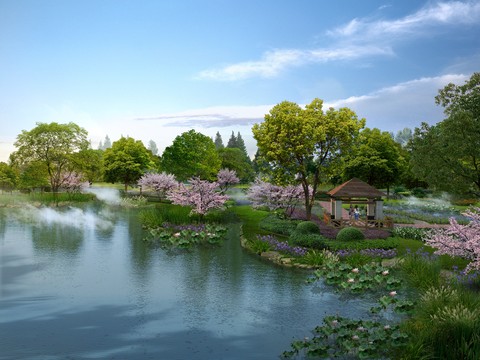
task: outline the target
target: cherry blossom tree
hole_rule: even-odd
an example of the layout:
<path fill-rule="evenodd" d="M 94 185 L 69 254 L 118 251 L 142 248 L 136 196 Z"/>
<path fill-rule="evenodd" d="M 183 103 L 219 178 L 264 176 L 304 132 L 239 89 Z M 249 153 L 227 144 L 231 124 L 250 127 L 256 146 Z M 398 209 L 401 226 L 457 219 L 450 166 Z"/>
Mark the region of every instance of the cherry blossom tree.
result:
<path fill-rule="evenodd" d="M 83 189 L 89 186 L 89 182 L 85 181 L 83 175 L 76 172 L 66 172 L 61 174 L 61 183 L 60 187 L 66 191 L 70 193 L 79 192 Z"/>
<path fill-rule="evenodd" d="M 303 190 L 301 186 L 296 186 L 292 185 L 286 186 L 279 186 L 257 179 L 253 185 L 248 190 L 247 196 L 252 202 L 253 207 L 265 206 L 272 210 L 285 209 L 287 215 L 291 215 L 296 206 L 300 203 L 303 194 Z"/>
<path fill-rule="evenodd" d="M 163 172 L 161 173 L 148 173 L 142 176 L 137 183 L 140 187 L 145 188 L 150 188 L 154 190 L 157 194 L 159 198 L 165 198 L 167 193 L 178 185 L 174 175 Z"/>
<path fill-rule="evenodd" d="M 437 249 L 435 254 L 445 254 L 453 256 L 459 256 L 471 261 L 465 269 L 465 272 L 480 270 L 480 207 L 475 207 L 468 210 L 463 214 L 471 220 L 467 225 L 461 225 L 453 218 L 450 219 L 450 224 L 448 228 L 435 230 L 431 232 L 426 236 L 425 240 L 427 244 Z"/>
<path fill-rule="evenodd" d="M 213 209 L 221 208 L 228 199 L 228 196 L 223 195 L 218 192 L 218 183 L 205 181 L 195 177 L 194 177 L 189 180 L 190 186 L 186 187 L 183 183 L 179 183 L 177 188 L 170 190 L 167 194 L 167 198 L 174 204 L 185 206 L 192 206 L 192 214 L 195 213 L 203 216 Z"/>
<path fill-rule="evenodd" d="M 220 193 L 223 194 L 233 185 L 238 184 L 240 180 L 237 176 L 236 171 L 227 169 L 222 169 L 218 172 L 217 177 L 217 182 L 220 189 Z"/>

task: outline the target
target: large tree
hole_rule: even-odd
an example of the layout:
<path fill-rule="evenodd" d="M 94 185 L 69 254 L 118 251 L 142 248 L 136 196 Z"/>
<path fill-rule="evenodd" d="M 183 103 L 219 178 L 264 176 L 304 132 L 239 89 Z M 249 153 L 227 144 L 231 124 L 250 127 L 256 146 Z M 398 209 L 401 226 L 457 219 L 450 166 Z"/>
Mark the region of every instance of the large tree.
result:
<path fill-rule="evenodd" d="M 219 157 L 221 161 L 221 167 L 229 169 L 235 171 L 242 183 L 246 183 L 250 182 L 254 180 L 254 172 L 252 164 L 248 160 L 245 156 L 243 152 L 238 148 L 230 148 L 226 147 L 218 150 Z"/>
<path fill-rule="evenodd" d="M 214 180 L 220 168 L 221 164 L 214 142 L 210 137 L 197 132 L 192 129 L 183 133 L 175 138 L 172 145 L 166 148 L 162 155 L 161 166 L 162 170 L 175 175 L 179 181 L 185 181 L 192 177 L 200 177 L 201 179 Z"/>
<path fill-rule="evenodd" d="M 52 191 L 56 193 L 62 184 L 64 171 L 70 171 L 73 165 L 72 158 L 75 153 L 88 148 L 89 144 L 86 130 L 73 123 L 63 124 L 53 122 L 51 123 L 37 123 L 36 127 L 29 131 L 24 130 L 18 135 L 15 144 L 18 150 L 14 152 L 12 158 L 18 167 L 23 167 L 31 163 L 41 162 L 45 165 Z"/>
<path fill-rule="evenodd" d="M 405 158 L 402 156 L 401 145 L 394 140 L 388 132 L 382 132 L 377 128 L 371 129 L 367 128 L 360 132 L 356 146 L 352 150 L 345 158 L 345 165 L 343 175 L 344 180 L 348 180 L 353 177 L 357 177 L 371 185 L 382 188 L 386 187 L 388 192 L 390 186 L 400 181 L 399 179 L 402 172 L 406 167 Z"/>
<path fill-rule="evenodd" d="M 439 91 L 439 95 L 435 97 L 436 103 L 444 107 L 447 118 L 432 127 L 423 122 L 421 127 L 416 129 L 412 140 L 409 145 L 411 152 L 412 169 L 415 175 L 438 189 L 452 192 L 469 193 L 480 197 L 480 73 L 474 73 L 464 85 L 449 84 Z"/>
<path fill-rule="evenodd" d="M 252 130 L 260 152 L 263 156 L 272 166 L 273 177 L 279 182 L 294 183 L 300 182 L 304 195 L 304 201 L 307 218 L 311 219 L 311 212 L 318 186 L 331 174 L 333 168 L 337 167 L 341 157 L 352 148 L 351 147 L 360 129 L 364 127 L 365 119 L 359 120 L 354 112 L 347 108 L 341 108 L 337 110 L 330 108 L 325 112 L 323 108 L 323 100 L 315 99 L 303 109 L 295 103 L 285 101 L 273 107 L 265 117 L 264 122 L 253 126 Z"/>
<path fill-rule="evenodd" d="M 139 179 L 145 172 L 153 167 L 153 161 L 151 152 L 148 150 L 140 140 L 136 140 L 130 137 L 122 137 L 113 143 L 111 147 L 105 150 L 104 157 L 105 180 L 113 183 L 114 182 L 121 181 L 125 187 L 125 192 L 128 188 L 128 185 L 136 184 Z"/>

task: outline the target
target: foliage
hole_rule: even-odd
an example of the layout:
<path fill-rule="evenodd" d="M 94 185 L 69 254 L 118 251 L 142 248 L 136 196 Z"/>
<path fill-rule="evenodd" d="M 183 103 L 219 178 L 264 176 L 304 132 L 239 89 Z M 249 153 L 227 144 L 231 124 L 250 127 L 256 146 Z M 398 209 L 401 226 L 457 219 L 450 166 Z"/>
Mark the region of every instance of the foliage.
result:
<path fill-rule="evenodd" d="M 16 186 L 18 182 L 18 175 L 14 168 L 10 166 L 6 163 L 4 162 L 0 162 L 0 189 L 4 190 L 5 191 L 12 191 Z"/>
<path fill-rule="evenodd" d="M 362 232 L 362 231 L 357 228 L 353 227 L 346 227 L 341 229 L 338 233 L 336 237 L 336 240 L 341 241 L 355 241 L 364 240 L 365 236 Z"/>
<path fill-rule="evenodd" d="M 217 209 L 223 207 L 224 203 L 228 200 L 228 196 L 223 195 L 217 192 L 218 186 L 216 182 L 211 183 L 207 181 L 196 178 L 192 178 L 190 181 L 190 186 L 188 187 L 183 184 L 178 184 L 178 187 L 172 190 L 168 193 L 167 198 L 174 204 L 192 207 L 191 213 L 203 216 L 213 209 Z"/>
<path fill-rule="evenodd" d="M 85 182 L 83 175 L 76 172 L 69 172 L 62 174 L 61 185 L 61 187 L 68 193 L 77 193 L 86 188 L 89 186 L 88 182 Z"/>
<path fill-rule="evenodd" d="M 357 293 L 363 292 L 367 290 L 374 290 L 383 289 L 386 291 L 397 291 L 402 282 L 396 277 L 391 274 L 390 270 L 377 263 L 373 262 L 356 267 L 341 261 L 338 262 L 332 262 L 314 271 L 313 276 L 307 280 L 310 283 L 323 279 L 327 285 L 332 285 L 342 290 Z"/>
<path fill-rule="evenodd" d="M 296 230 L 298 232 L 302 234 L 320 234 L 320 230 L 317 224 L 311 221 L 302 221 L 297 225 Z"/>
<path fill-rule="evenodd" d="M 297 259 L 296 258 L 296 263 L 308 265 L 314 267 L 319 267 L 325 265 L 330 262 L 338 262 L 338 257 L 333 253 L 325 249 L 320 250 L 316 249 L 309 249 L 307 253 L 303 256 Z"/>
<path fill-rule="evenodd" d="M 324 112 L 322 99 L 315 99 L 304 109 L 300 108 L 296 103 L 285 101 L 273 107 L 262 123 L 253 125 L 252 131 L 261 155 L 271 166 L 272 175 L 278 183 L 301 183 L 307 219 L 311 219 L 311 212 L 318 186 L 327 179 L 342 157 L 351 147 L 358 132 L 364 125 L 365 120 L 358 120 L 357 115 L 351 110 L 347 108 L 342 108 L 338 110 L 331 108 Z"/>
<path fill-rule="evenodd" d="M 474 73 L 464 85 L 447 84 L 435 98 L 436 103 L 444 107 L 447 118 L 433 126 L 423 123 L 420 128 L 416 128 L 413 139 L 410 143 L 412 170 L 419 178 L 426 181 L 432 186 L 444 191 L 475 194 L 480 197 L 480 106 L 480 73 Z"/>
<path fill-rule="evenodd" d="M 430 231 L 430 229 L 421 228 L 409 227 L 394 227 L 392 231 L 392 236 L 398 237 L 406 239 L 411 239 L 419 241 L 423 241 L 425 237 Z"/>
<path fill-rule="evenodd" d="M 254 180 L 254 171 L 250 159 L 238 148 L 231 148 L 227 147 L 218 149 L 218 155 L 221 161 L 221 167 L 235 171 L 242 184 L 243 183 L 248 183 Z"/>
<path fill-rule="evenodd" d="M 413 341 L 411 347 L 415 351 L 413 357 L 418 358 L 425 356 L 441 359 L 478 359 L 480 354 L 480 325 L 478 321 L 480 301 L 477 294 L 460 288 L 447 285 L 427 287 L 422 293 L 416 306 L 414 315 L 403 324 L 403 328 Z M 403 356 L 412 356 L 406 350 Z"/>
<path fill-rule="evenodd" d="M 236 174 L 236 171 L 227 169 L 222 169 L 218 172 L 217 177 L 217 183 L 221 194 L 225 194 L 226 191 L 232 186 L 239 183 L 239 179 Z"/>
<path fill-rule="evenodd" d="M 130 137 L 122 137 L 113 143 L 111 147 L 105 150 L 104 157 L 105 180 L 112 183 L 120 181 L 124 184 L 125 191 L 127 191 L 128 185 L 136 184 L 137 182 L 144 173 L 153 166 L 151 154 L 145 147 L 140 140 L 136 140 Z"/>
<path fill-rule="evenodd" d="M 219 225 L 209 224 L 201 224 L 179 225 L 164 223 L 161 227 L 149 229 L 150 235 L 146 240 L 152 242 L 159 242 L 163 247 L 170 248 L 188 248 L 194 245 L 200 244 L 203 245 L 216 245 L 220 244 L 227 230 L 225 227 Z"/>
<path fill-rule="evenodd" d="M 296 230 L 290 234 L 289 238 L 289 242 L 294 245 L 312 249 L 323 249 L 327 248 L 325 240 L 327 240 L 323 236 L 318 233 L 303 233 Z"/>
<path fill-rule="evenodd" d="M 402 154 L 400 145 L 396 143 L 388 132 L 382 132 L 377 128 L 372 129 L 366 128 L 360 132 L 358 139 L 358 144 L 344 158 L 343 178 L 346 180 L 356 177 L 364 181 L 373 186 L 380 188 L 388 187 L 396 182 L 402 171 L 406 166 L 405 160 Z"/>
<path fill-rule="evenodd" d="M 100 150 L 96 150 L 89 148 L 87 149 L 83 149 L 76 153 L 72 155 L 73 169 L 77 172 L 82 173 L 84 176 L 86 181 L 90 183 L 103 180 L 103 157 L 104 151 Z"/>
<path fill-rule="evenodd" d="M 427 244 L 437 249 L 436 254 L 446 254 L 452 256 L 457 256 L 465 258 L 471 261 L 467 266 L 466 271 L 480 270 L 480 208 L 471 208 L 463 214 L 471 219 L 467 225 L 461 225 L 453 218 L 450 219 L 450 226 L 445 229 L 438 229 L 428 234 L 424 240 Z"/>
<path fill-rule="evenodd" d="M 71 170 L 73 166 L 72 157 L 75 153 L 88 147 L 87 132 L 86 130 L 73 123 L 63 124 L 53 122 L 49 124 L 45 123 L 37 123 L 36 127 L 29 131 L 24 130 L 18 135 L 15 144 L 16 150 L 11 156 L 12 164 L 21 169 L 33 163 L 43 165 L 46 171 L 52 191 L 57 192 L 61 185 L 63 172 Z"/>
<path fill-rule="evenodd" d="M 330 240 L 326 240 L 326 244 L 329 249 L 333 251 L 344 250 L 352 250 L 375 249 L 381 249 L 385 250 L 394 249 L 399 246 L 399 242 L 398 238 L 389 237 L 385 239 L 367 239 L 360 241 L 352 241 L 348 240 L 346 241 Z"/>
<path fill-rule="evenodd" d="M 265 206 L 272 210 L 284 209 L 289 216 L 290 216 L 299 202 L 303 191 L 300 186 L 287 185 L 289 186 L 279 186 L 257 179 L 254 184 L 252 184 L 248 190 L 247 195 L 248 199 L 252 201 L 252 207 L 260 207 Z"/>
<path fill-rule="evenodd" d="M 337 316 L 326 316 L 323 321 L 324 325 L 316 327 L 313 331 L 314 335 L 312 339 L 306 338 L 302 340 L 297 340 L 291 343 L 292 351 L 286 351 L 281 355 L 285 358 L 291 358 L 304 353 L 307 358 L 328 358 L 346 356 L 361 359 L 386 358 L 394 354 L 395 348 L 399 348 L 404 346 L 407 340 L 407 335 L 401 331 L 398 325 L 390 325 L 376 321 L 366 320 L 355 320 Z"/>
<path fill-rule="evenodd" d="M 373 261 L 380 263 L 384 259 L 388 259 L 393 258 L 398 255 L 396 249 L 387 249 L 389 250 L 374 248 L 360 249 L 362 250 L 354 249 L 340 250 L 336 251 L 336 255 L 342 260 L 354 267 L 361 266 Z"/>
<path fill-rule="evenodd" d="M 173 189 L 178 186 L 178 184 L 174 176 L 174 175 L 163 172 L 159 174 L 153 172 L 145 174 L 138 180 L 137 185 L 143 188 L 150 188 L 154 190 L 159 198 L 162 199 L 166 198 L 166 194 Z"/>
<path fill-rule="evenodd" d="M 272 247 L 270 243 L 257 236 L 257 237 L 248 240 L 248 246 L 250 250 L 256 254 L 260 254 L 264 252 L 271 251 Z"/>
<path fill-rule="evenodd" d="M 198 177 L 205 180 L 213 180 L 220 169 L 221 163 L 220 159 L 216 150 L 215 145 L 211 138 L 207 136 L 192 130 L 183 133 L 175 138 L 172 145 L 167 147 L 162 154 L 161 169 L 167 169 L 170 173 L 174 174 L 179 181 L 185 181 L 192 177 Z"/>
<path fill-rule="evenodd" d="M 223 141 L 220 132 L 219 134 L 218 130 L 215 136 L 214 143 L 217 150 L 223 149 L 224 147 Z"/>
<path fill-rule="evenodd" d="M 403 257 L 401 263 L 401 269 L 405 276 L 408 283 L 415 288 L 420 289 L 426 289 L 432 286 L 437 286 L 440 282 L 440 277 L 441 265 L 440 260 L 437 255 L 433 255 L 424 248 L 419 248 L 416 252 L 412 252 L 407 249 L 407 253 Z"/>
<path fill-rule="evenodd" d="M 259 224 L 259 228 L 269 232 L 284 235 L 290 235 L 296 228 L 298 221 L 281 218 L 275 213 L 271 213 L 262 219 Z"/>
<path fill-rule="evenodd" d="M 305 248 L 298 246 L 293 246 L 289 245 L 287 241 L 280 241 L 275 237 L 271 235 L 257 235 L 258 240 L 269 244 L 270 249 L 281 252 L 281 253 L 298 257 L 303 256 L 308 252 Z"/>
<path fill-rule="evenodd" d="M 160 204 L 152 209 L 148 209 L 142 210 L 139 214 L 139 219 L 143 227 L 151 228 L 160 227 L 163 223 L 182 224 L 188 223 L 191 219 L 189 215 L 190 213 L 190 209 L 182 206 L 170 204 Z"/>

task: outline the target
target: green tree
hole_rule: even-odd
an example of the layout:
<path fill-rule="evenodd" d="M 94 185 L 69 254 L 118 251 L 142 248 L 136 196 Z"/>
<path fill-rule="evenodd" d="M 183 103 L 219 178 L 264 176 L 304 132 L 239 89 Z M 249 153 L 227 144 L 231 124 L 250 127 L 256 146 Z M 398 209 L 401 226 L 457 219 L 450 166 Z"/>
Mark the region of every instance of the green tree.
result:
<path fill-rule="evenodd" d="M 30 163 L 24 164 L 18 169 L 19 175 L 19 181 L 17 186 L 19 189 L 26 190 L 30 191 L 35 189 L 39 189 L 43 190 L 50 185 L 49 180 L 47 167 L 45 163 L 41 161 L 31 161 Z"/>
<path fill-rule="evenodd" d="M 227 144 L 227 147 L 230 148 L 236 148 L 238 147 L 237 142 L 237 138 L 234 133 L 234 131 L 232 131 L 232 133 Z"/>
<path fill-rule="evenodd" d="M 224 147 L 223 141 L 220 132 L 219 134 L 218 130 L 215 136 L 214 143 L 217 150 L 223 149 Z"/>
<path fill-rule="evenodd" d="M 271 163 L 273 176 L 279 182 L 300 183 L 304 193 L 304 201 L 307 218 L 311 219 L 311 212 L 318 186 L 332 173 L 334 168 L 339 166 L 340 159 L 346 152 L 350 150 L 360 129 L 364 127 L 365 119 L 359 120 L 354 112 L 346 107 L 338 110 L 331 108 L 323 112 L 323 100 L 315 99 L 304 109 L 300 108 L 296 103 L 285 101 L 273 107 L 265 117 L 264 122 L 253 126 L 252 130 L 260 152 L 266 161 Z"/>
<path fill-rule="evenodd" d="M 150 140 L 148 146 L 148 150 L 150 150 L 152 154 L 156 156 L 157 154 L 158 156 L 158 148 L 156 144 L 153 140 Z"/>
<path fill-rule="evenodd" d="M 179 181 L 185 181 L 195 176 L 207 180 L 214 180 L 221 166 L 221 162 L 214 143 L 211 138 L 200 133 L 195 132 L 193 129 L 183 133 L 174 139 L 173 144 L 165 149 L 162 155 L 161 164 L 161 168 L 170 173 L 174 174 Z"/>
<path fill-rule="evenodd" d="M 16 186 L 18 182 L 18 177 L 16 172 L 14 168 L 6 163 L 4 162 L 0 162 L 0 188 L 4 191 L 12 191 Z"/>
<path fill-rule="evenodd" d="M 409 146 L 411 153 L 412 170 L 415 175 L 437 189 L 458 193 L 469 193 L 480 197 L 480 73 L 474 73 L 464 85 L 449 84 L 440 90 L 435 99 L 436 103 L 444 107 L 447 118 L 433 126 L 423 123 L 420 128 L 416 128 Z"/>
<path fill-rule="evenodd" d="M 84 149 L 75 154 L 72 158 L 74 165 L 75 170 L 79 173 L 83 174 L 84 178 L 90 183 L 102 180 L 103 174 L 103 160 L 104 150 L 97 150 L 90 148 L 87 149 Z"/>
<path fill-rule="evenodd" d="M 36 127 L 29 131 L 24 130 L 18 135 L 15 144 L 17 149 L 13 157 L 19 166 L 25 165 L 32 162 L 42 162 L 46 167 L 51 188 L 53 192 L 57 192 L 62 182 L 62 173 L 69 170 L 72 165 L 72 156 L 76 153 L 84 149 L 88 148 L 87 131 L 73 123 L 63 124 L 53 122 L 49 124 L 45 123 L 37 123 Z"/>
<path fill-rule="evenodd" d="M 403 130 L 399 130 L 394 137 L 394 140 L 398 143 L 403 147 L 405 147 L 412 138 L 413 137 L 413 133 L 412 129 L 408 128 L 404 128 Z"/>
<path fill-rule="evenodd" d="M 382 132 L 378 129 L 373 129 L 365 128 L 359 135 L 358 140 L 356 145 L 349 154 L 345 156 L 344 163 L 345 161 L 343 176 L 346 181 L 353 177 L 357 177 L 373 186 L 382 188 L 386 186 L 388 194 L 390 186 L 400 181 L 399 179 L 402 172 L 406 167 L 406 163 L 401 151 L 401 147 L 391 136 L 388 132 Z"/>
<path fill-rule="evenodd" d="M 219 157 L 221 161 L 221 168 L 225 168 L 230 170 L 234 170 L 242 183 L 247 183 L 253 181 L 254 177 L 254 173 L 253 168 L 250 162 L 248 162 L 243 153 L 240 149 L 236 148 L 227 148 L 229 147 L 218 150 Z"/>
<path fill-rule="evenodd" d="M 104 157 L 105 180 L 113 183 L 119 181 L 123 183 L 125 187 L 125 192 L 128 188 L 128 185 L 136 184 L 140 178 L 148 169 L 152 168 L 153 164 L 151 152 L 148 150 L 140 140 L 136 140 L 130 137 L 122 137 L 113 143 L 111 147 L 105 150 Z"/>

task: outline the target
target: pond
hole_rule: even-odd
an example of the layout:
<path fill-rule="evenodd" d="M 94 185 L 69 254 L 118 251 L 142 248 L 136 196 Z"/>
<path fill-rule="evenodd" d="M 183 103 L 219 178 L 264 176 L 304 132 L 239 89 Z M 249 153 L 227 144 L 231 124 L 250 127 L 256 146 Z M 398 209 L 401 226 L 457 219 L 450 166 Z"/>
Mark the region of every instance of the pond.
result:
<path fill-rule="evenodd" d="M 322 286 L 305 285 L 308 271 L 278 267 L 244 251 L 239 244 L 239 225 L 231 226 L 224 244 L 214 248 L 200 248 L 185 252 L 170 252 L 150 246 L 143 241 L 145 235 L 138 221 L 138 210 L 121 208 L 103 203 L 78 208 L 0 208 L 0 359 L 277 359 L 294 338 L 310 336 L 309 331 L 321 323 L 325 315 L 336 314 L 357 318 L 366 316 L 373 303 L 367 300 L 342 298 Z"/>

